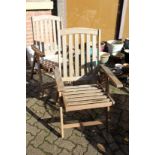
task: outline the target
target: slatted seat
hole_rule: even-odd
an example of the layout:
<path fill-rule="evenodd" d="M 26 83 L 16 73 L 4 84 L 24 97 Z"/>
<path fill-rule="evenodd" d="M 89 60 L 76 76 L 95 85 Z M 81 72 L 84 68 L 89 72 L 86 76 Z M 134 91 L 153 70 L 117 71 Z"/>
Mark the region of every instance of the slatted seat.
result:
<path fill-rule="evenodd" d="M 77 86 L 72 86 L 71 88 L 67 88 L 62 94 L 65 108 L 66 111 L 74 111 L 87 109 L 91 109 L 105 107 L 110 106 L 115 103 L 114 102 L 111 98 L 108 97 L 102 89 L 97 87 L 97 85 L 81 85 L 81 87 Z"/>

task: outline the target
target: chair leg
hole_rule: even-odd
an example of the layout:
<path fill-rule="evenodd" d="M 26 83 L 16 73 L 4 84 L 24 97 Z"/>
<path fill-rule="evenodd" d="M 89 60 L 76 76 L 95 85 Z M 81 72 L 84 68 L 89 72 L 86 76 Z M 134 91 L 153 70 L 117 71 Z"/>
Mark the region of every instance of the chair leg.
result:
<path fill-rule="evenodd" d="M 106 116 L 106 131 L 109 132 L 109 121 L 108 123 L 109 115 L 110 107 L 107 107 Z"/>
<path fill-rule="evenodd" d="M 34 58 L 32 66 L 30 79 L 33 79 L 34 69 L 36 61 L 35 55 L 34 54 Z"/>
<path fill-rule="evenodd" d="M 61 128 L 60 126 L 61 130 L 61 137 L 64 138 L 64 131 L 63 124 L 64 126 L 63 121 L 63 110 L 61 106 L 60 109 L 60 122 Z"/>
<path fill-rule="evenodd" d="M 39 78 L 41 93 L 41 97 L 42 96 L 44 95 L 43 82 L 42 77 L 41 66 L 40 62 L 37 62 L 38 66 L 38 70 Z"/>

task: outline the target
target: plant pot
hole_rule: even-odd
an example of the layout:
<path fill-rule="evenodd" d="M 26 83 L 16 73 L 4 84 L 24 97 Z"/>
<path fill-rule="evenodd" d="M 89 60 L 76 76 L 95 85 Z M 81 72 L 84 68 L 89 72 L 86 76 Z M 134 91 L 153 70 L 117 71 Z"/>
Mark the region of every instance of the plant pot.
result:
<path fill-rule="evenodd" d="M 104 64 L 108 62 L 110 55 L 110 54 L 106 52 L 102 52 L 102 56 L 101 54 L 100 59 L 101 63 L 103 63 Z"/>
<path fill-rule="evenodd" d="M 120 52 L 121 52 L 122 49 L 124 44 L 122 41 L 116 40 L 111 40 L 107 41 L 108 50 L 111 55 L 115 56 L 116 55 Z"/>
<path fill-rule="evenodd" d="M 127 37 L 124 42 L 124 47 L 125 49 L 129 49 L 129 39 Z"/>

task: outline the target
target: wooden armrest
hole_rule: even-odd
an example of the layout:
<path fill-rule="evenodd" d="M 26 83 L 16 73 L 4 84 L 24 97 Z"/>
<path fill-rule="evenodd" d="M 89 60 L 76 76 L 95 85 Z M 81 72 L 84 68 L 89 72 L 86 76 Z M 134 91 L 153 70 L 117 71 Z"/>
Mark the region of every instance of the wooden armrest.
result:
<path fill-rule="evenodd" d="M 36 45 L 31 45 L 31 48 L 34 50 L 35 54 L 39 56 L 40 57 L 44 57 L 46 55 L 44 53 L 39 50 L 39 49 L 34 46 Z"/>
<path fill-rule="evenodd" d="M 61 76 L 60 72 L 57 66 L 56 65 L 53 69 L 54 74 L 56 81 L 57 87 L 59 92 L 63 92 L 64 88 L 64 86 Z"/>
<path fill-rule="evenodd" d="M 101 71 L 103 71 L 109 78 L 117 88 L 122 88 L 123 86 L 122 82 L 120 82 L 120 81 L 113 73 L 110 69 L 103 64 L 100 64 Z"/>

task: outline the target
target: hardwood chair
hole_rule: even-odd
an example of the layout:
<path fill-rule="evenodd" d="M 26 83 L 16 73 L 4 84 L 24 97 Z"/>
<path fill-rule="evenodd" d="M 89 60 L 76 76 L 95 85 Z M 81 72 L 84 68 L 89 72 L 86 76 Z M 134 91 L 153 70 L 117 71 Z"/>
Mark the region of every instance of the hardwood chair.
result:
<path fill-rule="evenodd" d="M 123 85 L 107 67 L 102 64 L 99 64 L 99 59 L 100 39 L 101 33 L 100 35 L 100 30 L 87 28 L 70 28 L 66 29 L 62 29 L 60 33 L 62 38 L 62 54 L 59 50 L 59 56 L 63 58 L 63 62 L 59 62 L 59 67 L 55 66 L 54 69 L 54 73 L 56 81 L 59 94 L 60 112 L 61 133 L 62 139 L 64 136 L 64 129 L 69 128 L 96 125 L 104 123 L 102 120 L 98 120 L 94 121 L 65 124 L 63 120 L 63 107 L 66 112 L 84 110 L 89 109 L 106 108 L 108 112 L 110 108 L 115 102 L 111 97 L 109 93 L 109 79 L 113 82 L 115 86 L 119 88 L 123 87 Z M 72 84 L 70 87 L 68 84 L 68 82 Z"/>
<path fill-rule="evenodd" d="M 42 15 L 38 16 L 33 16 L 32 19 L 33 37 L 34 43 L 31 47 L 34 52 L 34 55 L 32 68 L 31 75 L 31 79 L 33 78 L 34 70 L 34 69 L 37 64 L 37 70 L 39 74 L 39 79 L 41 87 L 42 88 L 43 79 L 42 76 L 42 69 L 49 75 L 51 76 L 53 65 L 57 65 L 58 64 L 58 48 L 60 48 L 59 50 L 61 50 L 60 32 L 60 31 L 62 28 L 62 21 L 60 17 L 51 15 Z"/>

